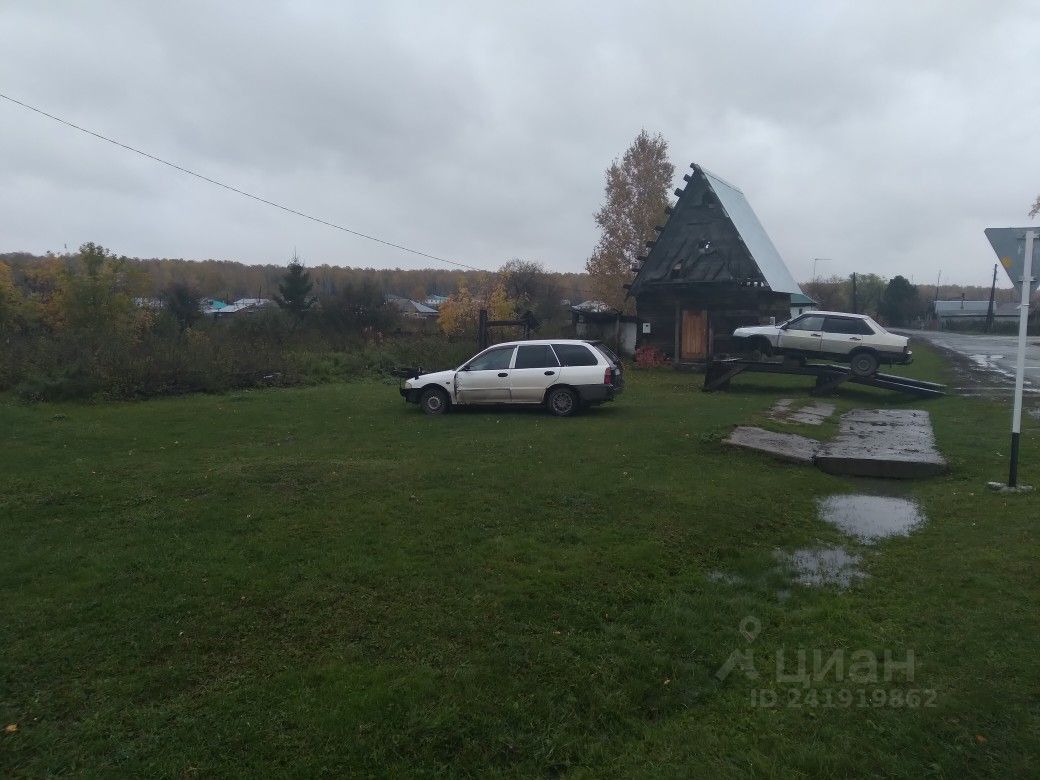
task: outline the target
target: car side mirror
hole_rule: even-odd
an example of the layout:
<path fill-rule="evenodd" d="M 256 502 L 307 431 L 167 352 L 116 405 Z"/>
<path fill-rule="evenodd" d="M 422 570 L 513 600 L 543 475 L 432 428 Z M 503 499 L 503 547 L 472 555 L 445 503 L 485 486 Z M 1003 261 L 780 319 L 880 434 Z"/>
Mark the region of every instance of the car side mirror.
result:
<path fill-rule="evenodd" d="M 465 365 L 459 370 L 464 371 L 469 371 L 471 370 L 471 366 L 469 365 Z"/>

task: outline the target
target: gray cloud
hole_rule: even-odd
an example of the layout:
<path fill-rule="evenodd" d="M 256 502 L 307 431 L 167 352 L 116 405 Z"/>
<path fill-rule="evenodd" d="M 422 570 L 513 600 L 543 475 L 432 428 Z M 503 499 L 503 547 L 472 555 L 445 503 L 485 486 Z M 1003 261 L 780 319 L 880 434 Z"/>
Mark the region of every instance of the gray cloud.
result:
<path fill-rule="evenodd" d="M 820 274 L 867 271 L 932 280 L 940 268 L 950 281 L 986 283 L 993 262 L 981 228 L 1027 222 L 1025 212 L 1040 188 L 1040 102 L 1031 96 L 1040 60 L 1040 17 L 1027 2 L 889 3 L 533 3 L 105 2 L 13 2 L 0 7 L 0 91 L 229 183 L 365 232 L 486 268 L 518 255 L 564 270 L 579 270 L 596 239 L 592 214 L 601 200 L 603 170 L 642 127 L 665 134 L 680 174 L 693 159 L 743 188 L 797 278 L 810 276 L 813 257 L 821 257 Z M 283 262 L 295 246 L 309 263 L 417 267 L 430 263 L 249 202 L 0 101 L 0 249 L 42 251 L 93 239 L 125 254 Z"/>

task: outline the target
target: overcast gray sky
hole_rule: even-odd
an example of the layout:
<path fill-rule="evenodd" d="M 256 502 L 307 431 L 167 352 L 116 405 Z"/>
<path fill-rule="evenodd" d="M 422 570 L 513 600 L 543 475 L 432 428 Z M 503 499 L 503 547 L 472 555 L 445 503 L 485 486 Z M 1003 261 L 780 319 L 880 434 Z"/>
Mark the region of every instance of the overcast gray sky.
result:
<path fill-rule="evenodd" d="M 597 237 L 592 215 L 602 199 L 603 171 L 643 127 L 667 137 L 678 179 L 693 160 L 742 188 L 797 279 L 808 280 L 816 256 L 819 276 L 869 271 L 915 279 L 988 283 L 994 259 L 982 228 L 1030 223 L 1025 213 L 1040 189 L 1040 5 L 1028 2 L 549 2 L 157 2 L 6 2 L 0 5 L 0 92 L 247 190 L 364 232 L 489 269 L 516 255 L 561 270 L 580 270 Z M 213 187 L 0 100 L 0 250 L 59 251 L 91 239 L 127 255 L 284 262 L 295 247 L 308 264 L 421 267 L 432 263 L 300 219 Z"/>

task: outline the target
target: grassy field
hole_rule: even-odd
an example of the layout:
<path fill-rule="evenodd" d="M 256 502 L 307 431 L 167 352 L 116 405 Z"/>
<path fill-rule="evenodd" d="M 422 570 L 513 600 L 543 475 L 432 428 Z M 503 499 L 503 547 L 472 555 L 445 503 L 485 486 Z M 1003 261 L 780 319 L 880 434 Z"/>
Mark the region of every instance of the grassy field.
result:
<path fill-rule="evenodd" d="M 724 449 L 719 441 L 734 424 L 756 422 L 779 394 L 804 395 L 807 379 L 739 378 L 731 393 L 702 394 L 695 375 L 632 372 L 624 399 L 570 420 L 538 412 L 483 410 L 430 418 L 402 402 L 394 386 L 371 382 L 95 406 L 0 403 L 0 632 L 0 719 L 0 772 L 167 776 L 348 773 L 368 775 L 711 776 L 879 773 L 909 776 L 1036 775 L 1040 750 L 1040 497 L 992 495 L 983 483 L 1006 475 L 1007 404 L 950 397 L 921 403 L 874 391 L 842 391 L 838 406 L 927 407 L 953 471 L 944 477 L 907 486 L 930 520 L 922 529 L 865 551 L 868 577 L 847 590 L 800 587 L 776 564 L 774 550 L 848 541 L 816 517 L 816 498 L 857 489 L 849 480 Z M 824 678 L 796 696 L 774 670 L 777 650 L 792 664 L 798 650 L 915 654 L 915 677 L 868 685 Z M 1023 437 L 1023 481 L 1040 484 L 1040 432 L 1030 418 Z M 715 674 L 733 652 L 751 649 L 761 676 Z M 912 373 L 935 378 L 946 369 L 926 350 Z M 847 689 L 856 697 L 848 706 L 824 706 L 823 697 Z M 751 642 L 739 629 L 749 615 L 761 626 Z M 911 707 L 901 700 L 916 691 L 935 691 Z M 778 695 L 777 706 L 761 706 L 763 689 Z"/>

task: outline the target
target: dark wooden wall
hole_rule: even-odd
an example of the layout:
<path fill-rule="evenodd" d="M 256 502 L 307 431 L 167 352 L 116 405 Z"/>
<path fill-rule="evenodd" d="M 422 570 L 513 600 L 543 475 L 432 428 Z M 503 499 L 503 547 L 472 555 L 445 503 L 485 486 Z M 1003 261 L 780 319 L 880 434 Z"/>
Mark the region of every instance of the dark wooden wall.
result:
<path fill-rule="evenodd" d="M 639 334 L 638 345 L 656 347 L 678 365 L 676 346 L 677 313 L 684 309 L 707 311 L 711 335 L 709 348 L 713 357 L 737 353 L 737 346 L 731 334 L 735 328 L 748 325 L 768 324 L 772 316 L 779 322 L 788 319 L 790 314 L 790 296 L 762 288 L 713 283 L 705 283 L 681 287 L 669 284 L 667 288 L 645 289 L 636 296 L 637 315 L 651 324 L 651 334 Z"/>

